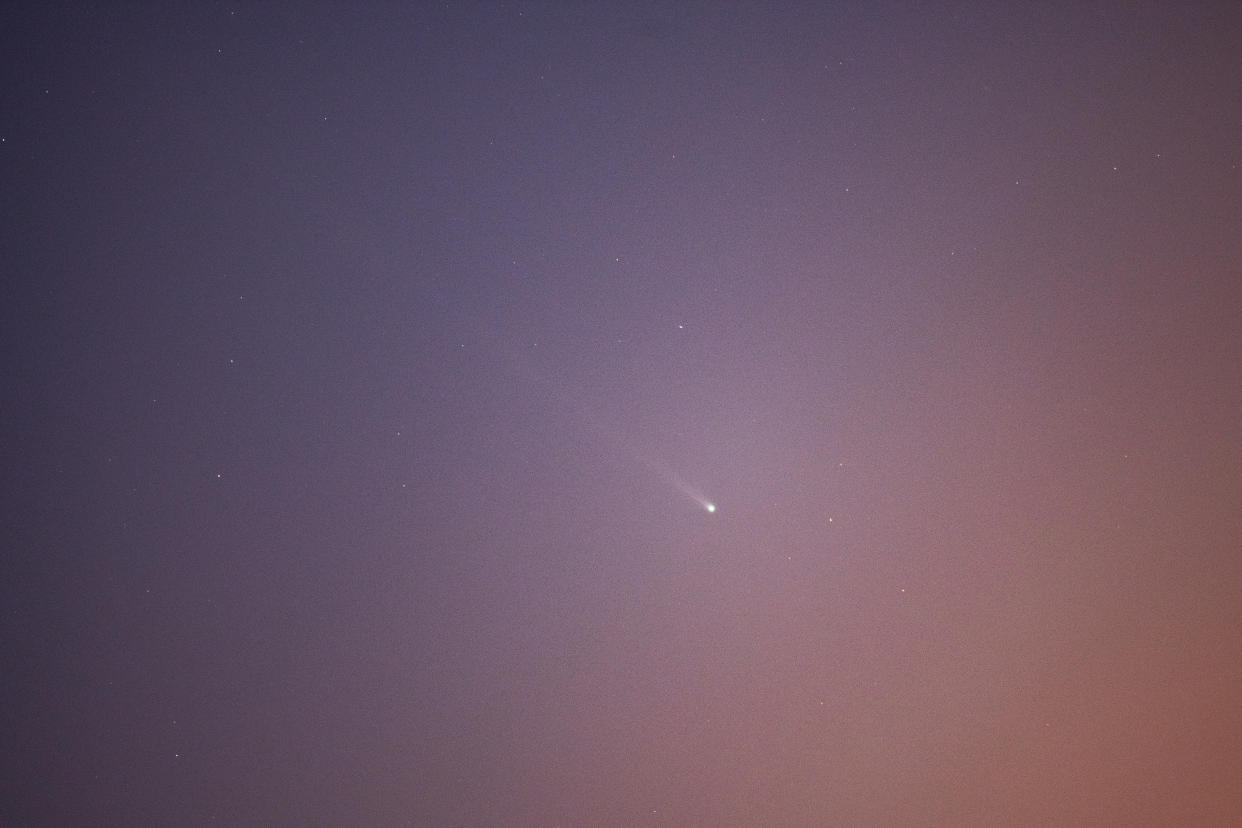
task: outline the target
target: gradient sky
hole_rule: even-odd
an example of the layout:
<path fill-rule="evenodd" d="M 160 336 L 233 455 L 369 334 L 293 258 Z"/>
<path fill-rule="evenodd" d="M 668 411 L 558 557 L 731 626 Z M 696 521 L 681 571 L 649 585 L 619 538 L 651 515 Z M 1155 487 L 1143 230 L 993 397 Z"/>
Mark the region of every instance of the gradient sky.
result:
<path fill-rule="evenodd" d="M 0 821 L 12 825 L 761 826 L 1227 825 L 1242 819 L 1242 6 L 1223 3 L 293 3 L 5 3 L 0 17 L 0 253 L 2 627 Z"/>

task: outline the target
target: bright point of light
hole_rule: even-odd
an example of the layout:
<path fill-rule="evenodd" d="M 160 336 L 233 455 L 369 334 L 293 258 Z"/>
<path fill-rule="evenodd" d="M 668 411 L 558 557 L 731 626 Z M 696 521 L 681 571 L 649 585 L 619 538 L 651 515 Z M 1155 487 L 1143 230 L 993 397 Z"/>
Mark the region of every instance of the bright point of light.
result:
<path fill-rule="evenodd" d="M 716 507 L 713 503 L 708 503 L 704 505 L 706 509 L 709 513 L 713 513 L 716 511 Z"/>

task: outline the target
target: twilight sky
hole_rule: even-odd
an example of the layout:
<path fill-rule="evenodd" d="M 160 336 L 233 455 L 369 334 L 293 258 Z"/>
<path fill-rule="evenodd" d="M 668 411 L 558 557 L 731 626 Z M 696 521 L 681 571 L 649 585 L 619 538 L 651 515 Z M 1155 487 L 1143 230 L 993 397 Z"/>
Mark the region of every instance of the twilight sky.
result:
<path fill-rule="evenodd" d="M 732 826 L 1224 825 L 1242 818 L 1242 9 L 1236 3 L 208 2 L 5 5 L 0 14 L 0 550 L 0 822 L 17 825 Z"/>

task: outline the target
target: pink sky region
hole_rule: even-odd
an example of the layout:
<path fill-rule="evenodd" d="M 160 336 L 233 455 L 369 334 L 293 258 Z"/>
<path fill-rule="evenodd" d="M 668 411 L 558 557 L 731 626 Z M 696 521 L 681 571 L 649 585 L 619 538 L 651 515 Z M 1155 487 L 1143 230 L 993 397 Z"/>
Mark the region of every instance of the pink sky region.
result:
<path fill-rule="evenodd" d="M 0 823 L 7 825 L 452 826 L 1221 826 L 1242 824 L 1242 13 L 1239 3 L 326 3 L 100 4 L 9 2 L 0 9 L 0 356 L 0 642 Z"/>

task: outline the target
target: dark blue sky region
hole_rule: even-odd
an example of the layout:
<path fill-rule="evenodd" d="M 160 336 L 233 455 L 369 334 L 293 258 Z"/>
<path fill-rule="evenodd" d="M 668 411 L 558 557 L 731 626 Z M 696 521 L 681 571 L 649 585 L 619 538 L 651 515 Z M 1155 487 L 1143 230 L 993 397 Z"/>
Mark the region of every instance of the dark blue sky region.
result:
<path fill-rule="evenodd" d="M 685 826 L 1231 824 L 1242 810 L 1242 13 L 1235 3 L 8 3 L 0 13 L 0 439 L 1 823 L 19 825 Z"/>

